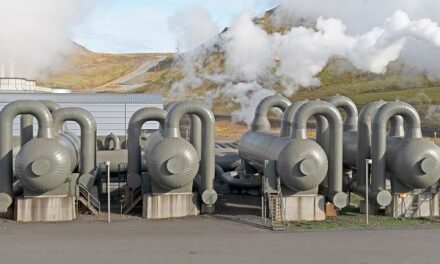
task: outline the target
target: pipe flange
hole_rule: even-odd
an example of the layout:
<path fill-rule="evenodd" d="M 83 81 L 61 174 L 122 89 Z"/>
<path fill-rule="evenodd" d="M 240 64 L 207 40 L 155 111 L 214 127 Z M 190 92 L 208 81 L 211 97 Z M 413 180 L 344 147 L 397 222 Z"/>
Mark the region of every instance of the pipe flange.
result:
<path fill-rule="evenodd" d="M 212 189 L 208 189 L 203 192 L 201 197 L 204 204 L 206 204 L 208 206 L 212 206 L 217 201 L 218 197 L 217 193 L 216 191 Z"/>

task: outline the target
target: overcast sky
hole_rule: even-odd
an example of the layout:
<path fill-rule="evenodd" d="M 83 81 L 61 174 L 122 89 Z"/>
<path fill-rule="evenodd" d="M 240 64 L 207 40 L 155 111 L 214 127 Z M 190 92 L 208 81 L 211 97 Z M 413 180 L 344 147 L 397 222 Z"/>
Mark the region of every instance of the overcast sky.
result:
<path fill-rule="evenodd" d="M 276 4 L 274 0 L 107 0 L 105 1 L 99 1 L 95 9 L 82 24 L 74 28 L 74 40 L 92 50 L 102 52 L 119 52 L 123 53 L 130 52 L 172 52 L 176 51 L 176 42 L 174 34 L 169 30 L 168 23 L 168 19 L 173 16 L 176 12 L 190 8 L 196 7 L 205 9 L 209 14 L 217 26 L 221 29 L 230 24 L 231 20 L 244 10 L 249 10 L 258 15 Z"/>

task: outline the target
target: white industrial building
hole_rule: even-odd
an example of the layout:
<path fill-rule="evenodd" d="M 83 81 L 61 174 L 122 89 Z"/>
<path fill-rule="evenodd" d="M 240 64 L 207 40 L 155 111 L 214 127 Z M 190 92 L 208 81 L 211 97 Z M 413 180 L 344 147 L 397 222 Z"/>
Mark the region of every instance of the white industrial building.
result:
<path fill-rule="evenodd" d="M 30 80 L 23 78 L 18 78 L 0 77 L 0 92 L 45 92 L 50 93 L 54 92 L 61 93 L 59 92 L 65 93 L 72 92 L 68 89 L 52 88 L 43 87 L 39 86 L 38 87 L 35 80 Z"/>
<path fill-rule="evenodd" d="M 119 94 L 97 93 L 65 93 L 61 94 L 51 93 L 18 93 L 0 92 L 0 110 L 9 103 L 16 100 L 50 100 L 59 104 L 63 107 L 80 107 L 89 111 L 95 118 L 97 125 L 97 132 L 98 136 L 104 136 L 113 133 L 119 136 L 126 136 L 129 120 L 134 112 L 144 107 L 152 107 L 163 108 L 163 100 L 161 94 Z M 14 120 L 13 129 L 14 135 L 20 136 L 20 118 L 18 117 Z M 69 130 L 73 131 L 79 135 L 80 129 L 76 123 L 68 122 L 67 125 Z M 156 122 L 147 122 L 142 129 L 158 129 L 158 123 Z M 34 119 L 34 135 L 37 135 L 37 123 Z"/>

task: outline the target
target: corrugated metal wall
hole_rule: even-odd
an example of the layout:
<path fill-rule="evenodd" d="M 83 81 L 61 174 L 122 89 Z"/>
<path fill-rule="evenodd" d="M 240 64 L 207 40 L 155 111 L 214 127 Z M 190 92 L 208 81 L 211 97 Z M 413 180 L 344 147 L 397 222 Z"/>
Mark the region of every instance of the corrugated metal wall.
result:
<path fill-rule="evenodd" d="M 81 107 L 89 111 L 94 116 L 97 123 L 98 131 L 98 136 L 105 136 L 112 132 L 117 135 L 124 136 L 128 127 L 129 120 L 134 112 L 143 107 L 156 107 L 163 108 L 162 98 L 158 99 L 156 95 L 149 97 L 141 94 L 138 98 L 133 98 L 133 94 L 126 97 L 122 95 L 117 95 L 105 94 L 101 97 L 92 96 L 92 99 L 86 98 L 88 94 L 81 94 L 81 96 L 77 94 L 73 97 L 66 95 L 62 95 L 54 96 L 51 94 L 44 98 L 40 98 L 45 94 L 38 94 L 37 100 L 51 100 L 57 102 L 63 107 Z M 0 110 L 13 98 L 20 99 L 29 99 L 28 94 L 15 94 L 16 96 L 9 94 L 4 94 L 0 93 Z M 18 136 L 20 133 L 20 118 L 18 117 L 14 120 L 13 129 L 14 135 Z M 78 125 L 73 122 L 67 122 L 68 129 L 79 135 L 80 129 Z M 158 123 L 156 122 L 147 122 L 142 129 L 158 129 Z M 34 133 L 36 136 L 38 125 L 34 119 Z M 80 97 L 84 97 L 82 101 Z"/>

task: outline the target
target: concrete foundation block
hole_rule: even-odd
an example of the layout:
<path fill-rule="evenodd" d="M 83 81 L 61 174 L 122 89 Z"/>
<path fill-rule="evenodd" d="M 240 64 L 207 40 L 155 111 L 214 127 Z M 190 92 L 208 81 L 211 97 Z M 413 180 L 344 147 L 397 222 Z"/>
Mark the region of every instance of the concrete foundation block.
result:
<path fill-rule="evenodd" d="M 76 218 L 75 202 L 75 198 L 71 194 L 66 196 L 55 196 L 33 197 L 20 197 L 16 198 L 15 203 L 15 220 L 21 222 L 26 222 L 39 221 L 43 222 L 64 221 L 70 221 Z"/>
<path fill-rule="evenodd" d="M 325 200 L 324 196 L 320 195 L 293 195 L 291 196 L 283 196 L 284 210 L 284 216 L 286 221 L 317 221 L 326 219 L 325 208 Z"/>
<path fill-rule="evenodd" d="M 200 209 L 199 204 L 196 193 L 168 193 L 159 195 L 145 194 L 143 197 L 143 211 L 142 213 L 143 217 L 150 219 L 158 219 L 191 216 L 200 214 Z"/>
<path fill-rule="evenodd" d="M 439 197 L 438 193 L 409 193 L 407 194 L 393 194 L 393 202 L 386 208 L 385 212 L 387 216 L 396 217 L 422 217 L 439 216 Z"/>

